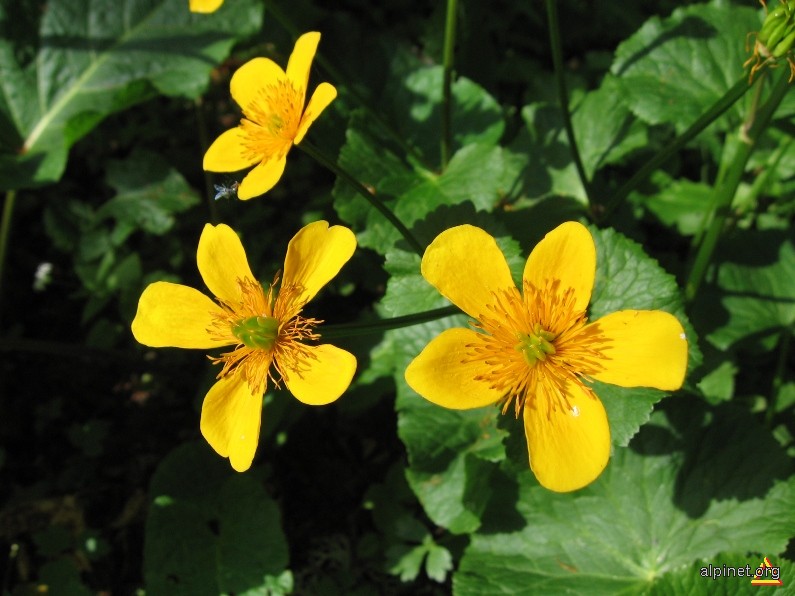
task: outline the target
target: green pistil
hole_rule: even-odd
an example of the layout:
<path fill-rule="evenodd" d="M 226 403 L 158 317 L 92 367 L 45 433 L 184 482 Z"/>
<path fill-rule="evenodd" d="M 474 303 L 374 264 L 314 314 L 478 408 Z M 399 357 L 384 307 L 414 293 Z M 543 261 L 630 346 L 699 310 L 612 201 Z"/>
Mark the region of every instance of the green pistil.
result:
<path fill-rule="evenodd" d="M 531 334 L 525 334 L 521 333 L 517 334 L 519 342 L 514 348 L 522 353 L 528 365 L 533 366 L 539 361 L 545 361 L 548 355 L 557 353 L 552 341 L 558 336 L 541 328 L 540 324 L 536 323 Z"/>
<path fill-rule="evenodd" d="M 270 115 L 269 129 L 272 134 L 276 135 L 280 133 L 284 126 L 284 120 L 281 115 L 275 113 Z"/>
<path fill-rule="evenodd" d="M 245 346 L 254 349 L 258 349 L 269 350 L 273 348 L 278 337 L 278 331 L 279 323 L 277 319 L 273 317 L 268 317 L 258 316 L 244 319 L 233 325 L 232 330 L 233 335 L 239 339 Z"/>

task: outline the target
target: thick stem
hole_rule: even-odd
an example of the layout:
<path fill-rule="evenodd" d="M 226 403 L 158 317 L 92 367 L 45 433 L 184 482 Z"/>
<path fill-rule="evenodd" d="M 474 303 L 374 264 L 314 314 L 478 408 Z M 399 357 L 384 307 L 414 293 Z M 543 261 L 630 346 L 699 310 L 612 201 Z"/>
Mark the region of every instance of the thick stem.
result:
<path fill-rule="evenodd" d="M 5 271 L 6 256 L 11 232 L 11 222 L 12 222 L 16 196 L 16 190 L 7 191 L 3 208 L 2 219 L 0 219 L 0 316 L 2 313 L 2 299 L 4 295 L 4 285 L 3 283 Z M 0 321 L 0 330 L 3 324 Z"/>
<path fill-rule="evenodd" d="M 452 117 L 452 86 L 455 42 L 457 7 L 457 0 L 447 0 L 443 61 L 443 81 L 441 135 L 441 162 L 442 170 L 446 169 L 450 159 L 452 150 L 452 127 L 451 123 Z"/>
<path fill-rule="evenodd" d="M 644 182 L 649 175 L 655 171 L 701 132 L 721 116 L 749 90 L 756 81 L 749 84 L 744 74 L 727 93 L 716 102 L 684 132 L 667 145 L 644 165 L 623 185 L 615 192 L 601 214 L 600 221 L 605 221 L 621 204 L 626 198 Z"/>
<path fill-rule="evenodd" d="M 563 64 L 561 39 L 558 21 L 557 6 L 556 0 L 546 0 L 546 4 L 550 37 L 550 45 L 552 53 L 554 72 L 561 111 L 565 130 L 574 163 L 589 204 L 592 205 L 590 183 L 587 177 L 577 144 L 572 122 Z"/>
<path fill-rule="evenodd" d="M 755 148 L 759 139 L 769 124 L 775 111 L 788 91 L 788 76 L 781 76 L 765 104 L 760 107 L 733 157 L 731 164 L 725 169 L 725 175 L 720 177 L 713 191 L 714 212 L 706 233 L 699 247 L 685 287 L 685 297 L 689 302 L 696 296 L 724 227 L 733 200 L 749 159 Z"/>
<path fill-rule="evenodd" d="M 462 313 L 457 307 L 449 306 L 414 314 L 379 320 L 368 323 L 353 323 L 322 326 L 321 335 L 323 339 L 357 336 L 410 326 Z"/>
<path fill-rule="evenodd" d="M 351 185 L 354 189 L 385 217 L 401 234 L 414 251 L 422 257 L 425 249 L 408 229 L 395 215 L 392 211 L 360 182 L 339 165 L 304 140 L 297 147 Z"/>

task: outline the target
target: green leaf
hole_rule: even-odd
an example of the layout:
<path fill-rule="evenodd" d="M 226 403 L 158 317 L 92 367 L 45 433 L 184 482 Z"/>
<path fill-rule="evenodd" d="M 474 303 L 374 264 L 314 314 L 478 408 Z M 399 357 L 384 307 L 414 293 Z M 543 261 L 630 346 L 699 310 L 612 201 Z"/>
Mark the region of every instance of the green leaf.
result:
<path fill-rule="evenodd" d="M 423 561 L 427 551 L 425 545 L 420 545 L 413 547 L 408 547 L 404 545 L 396 545 L 389 548 L 386 554 L 388 560 L 397 560 L 394 564 L 390 566 L 389 572 L 400 577 L 401 581 L 406 582 L 412 581 L 417 578 L 421 570 Z"/>
<path fill-rule="evenodd" d="M 345 144 L 340 151 L 339 165 L 375 192 L 376 200 L 382 201 L 410 228 L 441 207 L 469 203 L 479 211 L 489 211 L 515 187 L 527 159 L 511 153 L 496 145 L 503 131 L 502 118 L 495 101 L 481 88 L 465 79 L 459 79 L 453 88 L 456 104 L 453 113 L 454 128 L 457 132 L 457 149 L 446 170 L 440 174 L 410 164 L 390 148 L 389 140 L 371 128 L 362 114 L 354 112 L 348 127 Z M 388 101 L 412 124 L 411 131 L 421 131 L 423 136 L 413 139 L 417 143 L 433 140 L 436 155 L 438 147 L 438 114 L 431 116 L 433 101 L 441 87 L 439 68 L 412 71 L 407 80 L 407 87 Z M 354 228 L 362 231 L 358 235 L 359 244 L 384 254 L 402 238 L 388 221 L 353 190 L 344 180 L 338 179 L 333 192 L 335 208 L 340 217 Z M 420 242 L 428 243 L 441 229 L 426 228 L 419 235 Z M 422 127 L 415 126 L 417 121 L 423 123 Z"/>
<path fill-rule="evenodd" d="M 412 64 L 409 71 L 401 77 L 398 72 L 392 79 L 398 85 L 386 89 L 383 107 L 390 115 L 408 142 L 419 150 L 430 164 L 435 167 L 439 165 L 440 153 L 443 68 L 439 66 L 423 67 Z M 465 77 L 457 77 L 452 86 L 451 129 L 453 133 L 453 150 L 456 151 L 472 144 L 496 145 L 503 133 L 505 124 L 500 104 L 480 86 Z"/>
<path fill-rule="evenodd" d="M 431 579 L 438 582 L 445 581 L 447 574 L 453 567 L 451 554 L 447 549 L 436 544 L 430 535 L 426 534 L 421 544 L 416 546 L 396 545 L 389 548 L 387 552 L 387 560 L 395 561 L 389 568 L 389 572 L 399 576 L 402 581 L 407 582 L 416 579 L 420 572 L 424 560 L 426 572 Z"/>
<path fill-rule="evenodd" d="M 589 180 L 602 167 L 619 162 L 629 153 L 648 144 L 646 128 L 634 119 L 625 103 L 623 90 L 615 78 L 609 75 L 603 80 L 599 89 L 587 93 L 579 103 L 572 106 L 572 124 L 584 169 Z M 512 150 L 526 153 L 533 168 L 543 170 L 526 183 L 526 191 L 530 197 L 539 198 L 554 195 L 562 195 L 577 198 L 581 203 L 586 203 L 586 196 L 574 164 L 560 109 L 556 104 L 536 103 L 523 107 L 522 114 L 529 137 L 520 139 L 512 145 Z M 546 184 L 538 182 L 545 179 Z"/>
<path fill-rule="evenodd" d="M 466 325 L 466 317 L 458 316 L 391 332 L 395 343 L 400 349 L 395 358 L 395 380 L 398 390 L 398 433 L 408 452 L 410 465 L 406 472 L 407 480 L 429 517 L 437 524 L 455 533 L 473 532 L 480 524 L 480 516 L 492 489 L 488 480 L 496 468 L 495 463 L 505 456 L 501 442 L 505 433 L 496 427 L 497 410 L 493 408 L 462 411 L 440 408 L 416 395 L 406 384 L 403 373 L 410 360 L 434 337 L 447 328 Z"/>
<path fill-rule="evenodd" d="M 714 403 L 731 399 L 734 393 L 734 378 L 737 373 L 737 368 L 731 361 L 726 361 L 708 374 L 704 376 L 698 384 L 699 389 L 704 393 L 708 400 Z"/>
<path fill-rule="evenodd" d="M 173 227 L 175 220 L 174 215 L 186 211 L 201 201 L 186 181 L 177 171 L 167 165 L 162 156 L 154 153 L 137 151 L 124 161 L 109 161 L 106 179 L 109 185 L 116 189 L 117 195 L 97 210 L 96 215 L 98 221 L 107 218 L 115 219 L 117 226 L 112 239 L 117 244 L 124 240 L 127 234 L 138 229 L 157 235 L 165 234 Z"/>
<path fill-rule="evenodd" d="M 686 180 L 674 180 L 661 172 L 657 172 L 653 177 L 653 181 L 659 188 L 658 192 L 649 196 L 645 196 L 635 193 L 630 197 L 633 203 L 641 206 L 651 212 L 665 225 L 675 227 L 681 235 L 694 235 L 700 230 L 704 219 L 704 213 L 708 210 L 711 203 L 713 191 L 711 187 L 703 183 Z"/>
<path fill-rule="evenodd" d="M 542 198 L 552 195 L 560 195 L 577 199 L 582 204 L 586 203 L 586 194 L 576 170 L 566 136 L 562 118 L 559 108 L 552 104 L 537 103 L 526 106 L 522 109 L 522 117 L 529 134 L 518 138 L 510 148 L 517 153 L 526 152 L 529 157 L 529 162 L 532 173 L 525 182 L 525 191 L 532 198 Z"/>
<path fill-rule="evenodd" d="M 684 326 L 688 341 L 688 370 L 693 371 L 701 363 L 701 353 L 698 347 L 696 334 L 685 315 L 678 286 L 674 277 L 663 270 L 656 261 L 647 255 L 641 246 L 610 229 L 604 230 L 591 229 L 597 249 L 597 266 L 595 283 L 589 310 L 589 320 L 594 321 L 609 313 L 627 309 L 667 311 L 676 316 Z M 593 387 L 607 409 L 613 444 L 625 446 L 638 429 L 648 418 L 654 404 L 665 396 L 665 392 L 649 388 L 623 388 L 596 382 Z"/>
<path fill-rule="evenodd" d="M 114 0 L 52 0 L 43 13 L 40 30 L 40 47 L 36 59 L 27 66 L 17 64 L 11 43 L 0 39 L 0 119 L 3 136 L 11 141 L 8 152 L 0 153 L 0 189 L 23 188 L 57 181 L 63 172 L 69 148 L 108 115 L 160 93 L 191 98 L 198 97 L 207 86 L 210 70 L 227 55 L 235 41 L 259 30 L 263 8 L 254 0 L 237 0 L 211 15 L 190 14 L 186 0 L 130 0 L 121 5 Z"/>
<path fill-rule="evenodd" d="M 620 162 L 625 155 L 648 144 L 647 128 L 633 119 L 625 102 L 623 87 L 616 78 L 608 74 L 603 80 L 598 90 L 589 92 L 574 110 L 572 120 L 578 146 L 587 176 L 591 178 L 595 171 L 606 165 Z"/>
<path fill-rule="evenodd" d="M 403 166 L 396 166 L 397 171 L 378 173 L 367 179 L 366 171 L 374 172 L 383 167 L 373 164 L 371 168 L 365 161 L 377 158 L 376 145 L 349 129 L 348 140 L 340 155 L 340 164 L 376 190 L 378 200 L 382 200 L 409 229 L 440 208 L 470 203 L 477 211 L 490 211 L 509 190 L 519 175 L 521 162 L 501 147 L 473 144 L 459 150 L 452 158 L 446 170 L 441 175 L 413 173 Z M 336 208 L 340 216 L 354 227 L 363 230 L 358 236 L 359 244 L 384 254 L 403 238 L 400 233 L 379 213 L 342 181 L 338 181 L 334 190 Z M 418 240 L 426 245 L 444 228 L 421 226 Z M 387 158 L 386 168 L 395 167 L 395 159 Z"/>
<path fill-rule="evenodd" d="M 491 492 L 488 479 L 496 467 L 495 463 L 504 457 L 502 438 L 506 433 L 496 427 L 497 409 L 457 411 L 440 408 L 421 398 L 408 387 L 403 376 L 406 366 L 431 339 L 447 328 L 467 325 L 467 316 L 460 315 L 424 324 L 387 332 L 384 342 L 392 348 L 379 352 L 381 359 L 389 359 L 397 385 L 398 432 L 408 451 L 411 465 L 406 473 L 410 485 L 433 522 L 457 533 L 470 532 L 479 526 L 482 508 Z M 392 317 L 435 308 L 449 304 L 419 273 L 419 256 L 393 248 L 387 255 L 386 269 L 390 274 L 387 292 L 382 302 L 383 307 Z M 497 240 L 515 271 L 520 271 L 525 261 L 520 258 L 518 244 L 503 235 Z"/>
<path fill-rule="evenodd" d="M 195 594 L 246 593 L 272 585 L 284 572 L 288 562 L 287 545 L 280 526 L 280 513 L 277 505 L 266 493 L 262 485 L 250 472 L 244 475 L 233 472 L 225 459 L 219 457 L 205 443 L 188 443 L 177 448 L 163 460 L 153 476 L 150 488 L 151 502 L 147 519 L 144 552 L 144 572 L 148 594 Z"/>
<path fill-rule="evenodd" d="M 729 407 L 706 409 L 701 402 L 670 400 L 664 412 L 656 413 L 627 448 L 618 448 L 606 470 L 596 482 L 577 493 L 557 494 L 539 487 L 529 472 L 519 475 L 515 511 L 508 511 L 504 502 L 494 503 L 494 528 L 486 527 L 473 537 L 454 576 L 454 593 L 460 596 L 487 594 L 576 593 L 600 594 L 679 593 L 677 586 L 695 584 L 693 567 L 714 560 L 721 553 L 744 553 L 729 561 L 734 565 L 757 567 L 761 554 L 775 558 L 783 552 L 795 530 L 795 477 L 790 476 L 793 465 L 769 433 L 743 411 Z M 713 580 L 704 580 L 704 587 L 694 593 L 712 593 Z"/>
<path fill-rule="evenodd" d="M 739 6 L 727 3 L 695 5 L 677 9 L 668 19 L 654 17 L 645 23 L 638 32 L 618 47 L 611 70 L 620 80 L 627 104 L 638 117 L 650 124 L 670 123 L 680 132 L 688 127 L 744 75 L 743 64 L 748 57 L 743 49 L 748 32 L 758 31 L 761 25 L 758 11 L 748 6 Z M 739 125 L 741 116 L 740 107 L 736 107 L 714 125 L 722 131 Z"/>
<path fill-rule="evenodd" d="M 723 318 L 716 329 L 707 334 L 707 338 L 715 347 L 724 350 L 742 340 L 755 342 L 763 349 L 771 349 L 775 344 L 779 332 L 795 324 L 795 251 L 792 231 L 769 230 L 764 232 L 750 231 L 738 231 L 723 242 L 721 252 L 722 261 L 717 267 L 717 285 L 722 289 L 720 300 Z M 713 303 L 700 306 L 716 310 Z"/>
<path fill-rule="evenodd" d="M 452 555 L 450 554 L 449 550 L 432 542 L 428 551 L 426 563 L 426 572 L 430 578 L 438 582 L 442 582 L 446 579 L 448 572 L 453 569 Z"/>

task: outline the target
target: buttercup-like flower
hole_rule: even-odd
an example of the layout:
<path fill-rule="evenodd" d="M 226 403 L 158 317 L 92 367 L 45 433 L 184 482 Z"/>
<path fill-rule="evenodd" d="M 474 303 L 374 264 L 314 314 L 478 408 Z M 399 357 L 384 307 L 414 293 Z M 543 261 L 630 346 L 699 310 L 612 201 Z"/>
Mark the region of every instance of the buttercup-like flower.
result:
<path fill-rule="evenodd" d="M 240 184 L 237 197 L 244 200 L 266 193 L 278 182 L 285 168 L 287 154 L 293 145 L 301 142 L 309 127 L 336 96 L 336 89 L 329 83 L 320 83 L 304 109 L 310 68 L 320 39 L 320 33 L 310 31 L 299 38 L 289 59 L 286 72 L 268 58 L 255 58 L 238 69 L 232 77 L 230 87 L 232 96 L 244 113 L 239 126 L 224 133 L 214 141 L 204 156 L 203 166 L 205 170 L 216 172 L 234 172 L 256 165 Z"/>
<path fill-rule="evenodd" d="M 189 0 L 189 8 L 191 12 L 202 13 L 212 13 L 219 9 L 224 0 Z"/>
<path fill-rule="evenodd" d="M 234 345 L 234 349 L 210 360 L 222 366 L 216 382 L 204 399 L 201 416 L 201 432 L 211 446 L 223 457 L 228 457 L 234 470 L 245 471 L 250 467 L 258 442 L 263 394 L 269 381 L 278 386 L 281 379 L 298 400 L 311 405 L 323 405 L 334 401 L 348 388 L 356 368 L 356 358 L 348 352 L 329 344 L 309 345 L 304 341 L 320 339 L 314 328 L 321 321 L 300 316 L 304 305 L 336 275 L 353 254 L 356 244 L 355 235 L 346 227 L 329 225 L 324 220 L 306 225 L 293 237 L 288 246 L 280 288 L 276 289 L 278 276 L 266 291 L 251 273 L 243 247 L 236 233 L 226 225 L 205 225 L 198 246 L 197 261 L 200 274 L 218 303 L 193 288 L 168 282 L 155 282 L 144 289 L 131 330 L 137 341 L 148 346 L 205 349 Z"/>
<path fill-rule="evenodd" d="M 524 268 L 522 293 L 516 288 L 505 259 L 494 239 L 480 228 L 464 225 L 445 230 L 431 243 L 422 258 L 421 273 L 438 291 L 475 320 L 474 329 L 450 328 L 431 341 L 410 364 L 405 373 L 406 381 L 416 392 L 433 403 L 452 409 L 471 409 L 501 402 L 505 413 L 513 401 L 517 418 L 522 411 L 531 467 L 541 485 L 558 492 L 573 491 L 592 482 L 607 465 L 610 451 L 610 433 L 604 406 L 585 381 L 593 379 L 626 387 L 645 386 L 674 391 L 682 385 L 687 365 L 687 344 L 681 323 L 667 312 L 628 310 L 615 312 L 588 324 L 586 312 L 595 279 L 596 251 L 589 230 L 577 222 L 566 222 L 551 232 L 533 249 Z"/>

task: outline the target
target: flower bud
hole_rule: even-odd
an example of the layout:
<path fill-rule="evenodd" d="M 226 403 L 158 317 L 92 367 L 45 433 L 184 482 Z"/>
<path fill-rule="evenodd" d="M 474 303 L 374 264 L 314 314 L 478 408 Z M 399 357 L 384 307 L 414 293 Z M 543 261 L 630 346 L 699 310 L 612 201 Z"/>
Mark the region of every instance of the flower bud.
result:
<path fill-rule="evenodd" d="M 781 4 L 774 10 L 768 12 L 761 29 L 756 35 L 756 40 L 754 44 L 753 54 L 743 66 L 753 63 L 750 74 L 751 81 L 755 73 L 766 65 L 777 66 L 782 58 L 786 60 L 790 68 L 790 83 L 795 79 L 795 63 L 792 52 L 795 41 L 795 7 L 790 7 L 787 0 L 781 0 Z"/>

